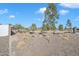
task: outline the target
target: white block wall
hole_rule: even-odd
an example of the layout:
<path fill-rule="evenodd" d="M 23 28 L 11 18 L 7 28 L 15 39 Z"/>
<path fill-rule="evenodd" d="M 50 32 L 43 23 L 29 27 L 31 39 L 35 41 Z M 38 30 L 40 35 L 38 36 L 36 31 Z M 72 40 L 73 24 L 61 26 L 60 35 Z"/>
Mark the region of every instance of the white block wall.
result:
<path fill-rule="evenodd" d="M 9 25 L 0 25 L 0 36 L 8 36 L 9 34 Z"/>

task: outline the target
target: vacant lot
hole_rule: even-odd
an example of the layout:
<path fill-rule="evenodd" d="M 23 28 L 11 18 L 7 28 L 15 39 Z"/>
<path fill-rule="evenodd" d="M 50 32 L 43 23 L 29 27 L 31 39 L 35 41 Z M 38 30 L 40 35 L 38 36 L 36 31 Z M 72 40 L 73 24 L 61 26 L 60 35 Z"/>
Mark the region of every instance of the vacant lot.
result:
<path fill-rule="evenodd" d="M 18 55 L 23 56 L 69 56 L 74 55 L 72 56 L 78 55 L 79 57 L 79 34 L 66 33 L 60 34 L 54 34 L 51 32 L 38 33 L 38 32 L 31 33 L 27 32 L 28 33 L 18 33 L 14 35 L 13 34 L 10 38 L 11 42 L 11 55 L 15 55 L 20 56 Z"/>

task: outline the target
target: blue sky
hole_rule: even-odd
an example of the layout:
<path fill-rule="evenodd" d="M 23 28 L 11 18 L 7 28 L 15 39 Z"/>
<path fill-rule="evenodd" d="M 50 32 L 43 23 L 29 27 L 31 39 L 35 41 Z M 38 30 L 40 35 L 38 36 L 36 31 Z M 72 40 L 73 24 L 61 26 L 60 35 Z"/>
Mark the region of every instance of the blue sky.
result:
<path fill-rule="evenodd" d="M 44 11 L 46 10 L 47 4 L 46 3 L 42 4 L 44 3 L 40 4 L 42 3 L 33 4 L 35 3 L 29 3 L 23 4 L 25 3 L 21 4 L 20 3 L 14 4 L 10 4 L 6 3 L 8 4 L 0 4 L 0 23 L 3 24 L 10 24 L 8 23 L 13 24 L 21 24 L 26 27 L 32 26 L 30 25 L 33 23 L 34 23 L 39 27 L 43 26 L 42 25 L 42 22 L 44 18 Z M 59 19 L 58 20 L 57 27 L 59 24 L 63 24 L 65 27 L 67 19 L 70 19 L 73 25 L 74 26 L 79 27 L 79 4 L 70 4 L 64 3 L 66 4 L 60 3 L 62 4 L 56 4 L 57 9 L 59 14 Z"/>

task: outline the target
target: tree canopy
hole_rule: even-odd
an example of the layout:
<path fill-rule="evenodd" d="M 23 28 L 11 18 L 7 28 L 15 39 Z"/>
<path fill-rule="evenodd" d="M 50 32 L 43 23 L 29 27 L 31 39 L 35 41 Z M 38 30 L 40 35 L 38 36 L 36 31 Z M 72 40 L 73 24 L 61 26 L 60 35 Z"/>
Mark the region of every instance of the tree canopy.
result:
<path fill-rule="evenodd" d="M 47 8 L 46 9 L 44 18 L 45 16 L 45 18 L 43 22 L 43 24 L 48 24 L 51 31 L 54 25 L 55 27 L 56 19 L 58 19 L 58 14 L 56 5 L 53 3 L 49 3 Z"/>
<path fill-rule="evenodd" d="M 31 29 L 33 31 L 35 31 L 37 28 L 36 24 L 32 24 Z"/>
<path fill-rule="evenodd" d="M 70 29 L 72 28 L 72 24 L 69 18 L 67 21 L 66 27 Z"/>
<path fill-rule="evenodd" d="M 16 29 L 24 29 L 24 27 L 20 24 L 15 24 L 14 27 Z"/>
<path fill-rule="evenodd" d="M 63 28 L 63 25 L 59 25 L 59 30 L 61 31 L 65 30 Z"/>

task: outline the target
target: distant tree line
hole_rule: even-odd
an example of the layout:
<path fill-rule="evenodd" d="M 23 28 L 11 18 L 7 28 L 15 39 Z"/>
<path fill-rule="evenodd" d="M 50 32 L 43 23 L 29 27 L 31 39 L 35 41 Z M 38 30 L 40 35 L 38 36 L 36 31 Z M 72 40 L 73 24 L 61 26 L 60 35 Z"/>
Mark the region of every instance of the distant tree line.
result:
<path fill-rule="evenodd" d="M 67 20 L 65 28 L 61 23 L 58 27 L 56 27 L 57 21 L 59 18 L 59 14 L 58 14 L 56 5 L 53 3 L 49 3 L 44 13 L 44 19 L 41 29 L 43 31 L 50 31 L 48 30 L 56 31 L 57 29 L 61 31 L 63 31 L 65 29 L 69 29 L 69 32 L 72 28 L 72 23 L 70 19 Z M 36 24 L 33 23 L 29 28 L 27 28 L 25 29 L 28 29 L 34 31 L 40 28 L 37 28 Z M 26 28 L 25 27 L 20 24 L 15 24 L 14 27 L 16 29 L 24 29 Z"/>
<path fill-rule="evenodd" d="M 49 24 L 42 24 L 44 25 L 40 28 L 38 28 L 36 24 L 33 23 L 29 28 L 27 28 L 21 25 L 22 24 L 17 24 L 13 25 L 14 29 L 24 29 L 28 30 L 35 31 L 39 29 L 41 29 L 43 31 L 49 31 L 50 29 L 50 28 Z M 54 31 L 58 30 L 62 31 L 66 29 L 68 29 L 68 31 L 72 31 L 70 30 L 74 27 L 72 27 L 72 22 L 68 19 L 66 23 L 65 29 L 64 27 L 61 23 L 57 28 L 55 24 L 52 25 L 52 29 L 50 30 Z M 10 25 L 12 25 L 11 23 Z"/>

